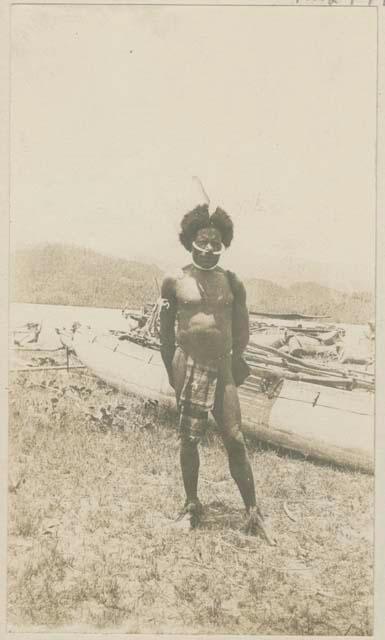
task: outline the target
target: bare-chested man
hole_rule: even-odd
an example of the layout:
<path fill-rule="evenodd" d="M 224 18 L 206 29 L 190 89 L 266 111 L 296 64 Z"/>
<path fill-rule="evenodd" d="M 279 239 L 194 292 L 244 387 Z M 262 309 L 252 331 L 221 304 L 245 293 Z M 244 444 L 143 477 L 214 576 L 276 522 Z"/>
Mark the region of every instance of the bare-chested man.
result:
<path fill-rule="evenodd" d="M 246 530 L 251 533 L 259 531 L 270 541 L 265 529 L 261 512 L 257 506 L 252 469 L 248 457 L 241 426 L 241 412 L 234 376 L 234 364 L 244 351 L 249 340 L 249 327 L 245 287 L 236 275 L 219 267 L 218 262 L 223 249 L 229 246 L 233 237 L 233 223 L 227 213 L 218 208 L 210 217 L 207 205 L 201 205 L 185 215 L 181 223 L 180 241 L 192 256 L 192 263 L 183 268 L 178 274 L 164 277 L 161 294 L 164 301 L 160 317 L 161 351 L 171 384 L 175 390 L 178 405 L 181 442 L 180 461 L 186 497 L 184 513 L 189 514 L 193 526 L 198 523 L 202 508 L 197 492 L 199 465 L 198 443 L 207 423 L 208 412 L 211 411 L 218 425 L 228 456 L 230 472 L 240 491 L 247 513 Z"/>

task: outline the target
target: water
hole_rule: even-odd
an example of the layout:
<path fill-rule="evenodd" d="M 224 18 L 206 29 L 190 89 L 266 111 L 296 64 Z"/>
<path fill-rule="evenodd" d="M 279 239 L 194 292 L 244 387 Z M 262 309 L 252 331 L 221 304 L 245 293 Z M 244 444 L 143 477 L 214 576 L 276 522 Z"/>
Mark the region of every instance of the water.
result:
<path fill-rule="evenodd" d="M 60 346 L 60 342 L 56 333 L 55 329 L 70 328 L 75 321 L 85 325 L 89 325 L 99 331 L 104 331 L 108 329 L 121 330 L 127 330 L 129 327 L 127 320 L 123 317 L 120 309 L 97 308 L 55 305 L 47 305 L 20 303 L 11 303 L 9 313 L 9 326 L 11 334 L 13 329 L 28 322 L 42 322 L 42 329 L 39 339 L 39 346 L 42 348 L 55 348 Z"/>
<path fill-rule="evenodd" d="M 28 322 L 42 322 L 42 329 L 39 339 L 39 347 L 44 348 L 55 348 L 61 345 L 54 328 L 70 328 L 75 321 L 90 326 L 97 331 L 104 331 L 110 329 L 127 331 L 129 327 L 128 321 L 123 317 L 120 309 L 51 305 L 19 303 L 11 303 L 10 308 L 9 326 L 11 330 Z M 344 341 L 349 350 L 368 351 L 367 337 L 368 325 L 358 325 L 342 324 L 338 325 L 345 329 L 346 333 Z M 304 327 L 307 322 L 303 322 Z"/>

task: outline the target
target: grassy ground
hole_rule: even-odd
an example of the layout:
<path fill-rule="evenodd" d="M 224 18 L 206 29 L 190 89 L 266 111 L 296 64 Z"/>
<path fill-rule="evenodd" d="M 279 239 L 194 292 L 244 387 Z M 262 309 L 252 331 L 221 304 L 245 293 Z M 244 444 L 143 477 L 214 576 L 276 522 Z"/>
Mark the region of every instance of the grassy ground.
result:
<path fill-rule="evenodd" d="M 10 390 L 9 476 L 8 626 L 14 630 L 80 629 L 85 630 L 111 629 L 129 633 L 153 632 L 320 635 L 370 635 L 372 631 L 372 539 L 373 477 L 341 471 L 261 449 L 250 450 L 258 494 L 279 546 L 272 548 L 259 538 L 247 537 L 242 533 L 243 513 L 241 502 L 228 470 L 226 457 L 218 436 L 211 432 L 201 447 L 200 496 L 206 508 L 202 527 L 189 533 L 175 525 L 175 516 L 183 503 L 174 415 L 134 397 L 124 396 L 81 371 L 14 373 Z"/>

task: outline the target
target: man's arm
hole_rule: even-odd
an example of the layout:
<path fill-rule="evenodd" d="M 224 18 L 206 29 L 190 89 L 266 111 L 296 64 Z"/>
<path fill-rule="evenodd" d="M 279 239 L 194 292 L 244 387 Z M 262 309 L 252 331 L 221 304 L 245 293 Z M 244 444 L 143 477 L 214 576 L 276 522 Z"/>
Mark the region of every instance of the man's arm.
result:
<path fill-rule="evenodd" d="M 175 277 L 169 276 L 165 276 L 161 288 L 161 295 L 163 302 L 160 314 L 160 349 L 162 358 L 166 368 L 171 386 L 173 386 L 172 375 L 172 362 L 175 351 L 175 326 L 177 305 L 176 304 Z"/>
<path fill-rule="evenodd" d="M 234 355 L 241 355 L 245 349 L 249 341 L 249 316 L 246 301 L 246 290 L 244 285 L 240 279 L 234 274 L 232 274 L 232 287 L 234 299 L 233 304 L 232 330 L 233 344 L 233 351 Z"/>

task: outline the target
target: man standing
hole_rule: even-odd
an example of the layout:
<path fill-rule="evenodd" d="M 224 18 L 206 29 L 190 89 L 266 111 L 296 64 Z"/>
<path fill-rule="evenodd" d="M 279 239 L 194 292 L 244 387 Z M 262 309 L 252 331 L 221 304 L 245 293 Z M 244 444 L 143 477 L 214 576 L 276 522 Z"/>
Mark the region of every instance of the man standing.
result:
<path fill-rule="evenodd" d="M 241 411 L 236 385 L 242 382 L 246 374 L 241 371 L 242 365 L 247 368 L 241 357 L 249 338 L 249 326 L 245 287 L 234 273 L 223 270 L 218 264 L 223 248 L 229 247 L 233 237 L 233 222 L 226 212 L 218 208 L 211 216 L 207 205 L 198 206 L 183 217 L 181 224 L 180 241 L 192 257 L 192 262 L 183 268 L 178 274 L 164 277 L 161 293 L 163 304 L 160 316 L 161 353 L 172 386 L 175 390 L 179 413 L 179 423 L 181 440 L 180 461 L 186 497 L 183 513 L 189 514 L 192 527 L 198 524 L 202 510 L 197 491 L 199 467 L 198 444 L 207 424 L 208 412 L 211 411 L 218 425 L 228 456 L 230 472 L 239 489 L 247 514 L 246 531 L 252 533 L 261 532 L 268 541 L 272 542 L 266 531 L 261 512 L 257 506 L 252 469 L 249 461 L 241 428 Z"/>

